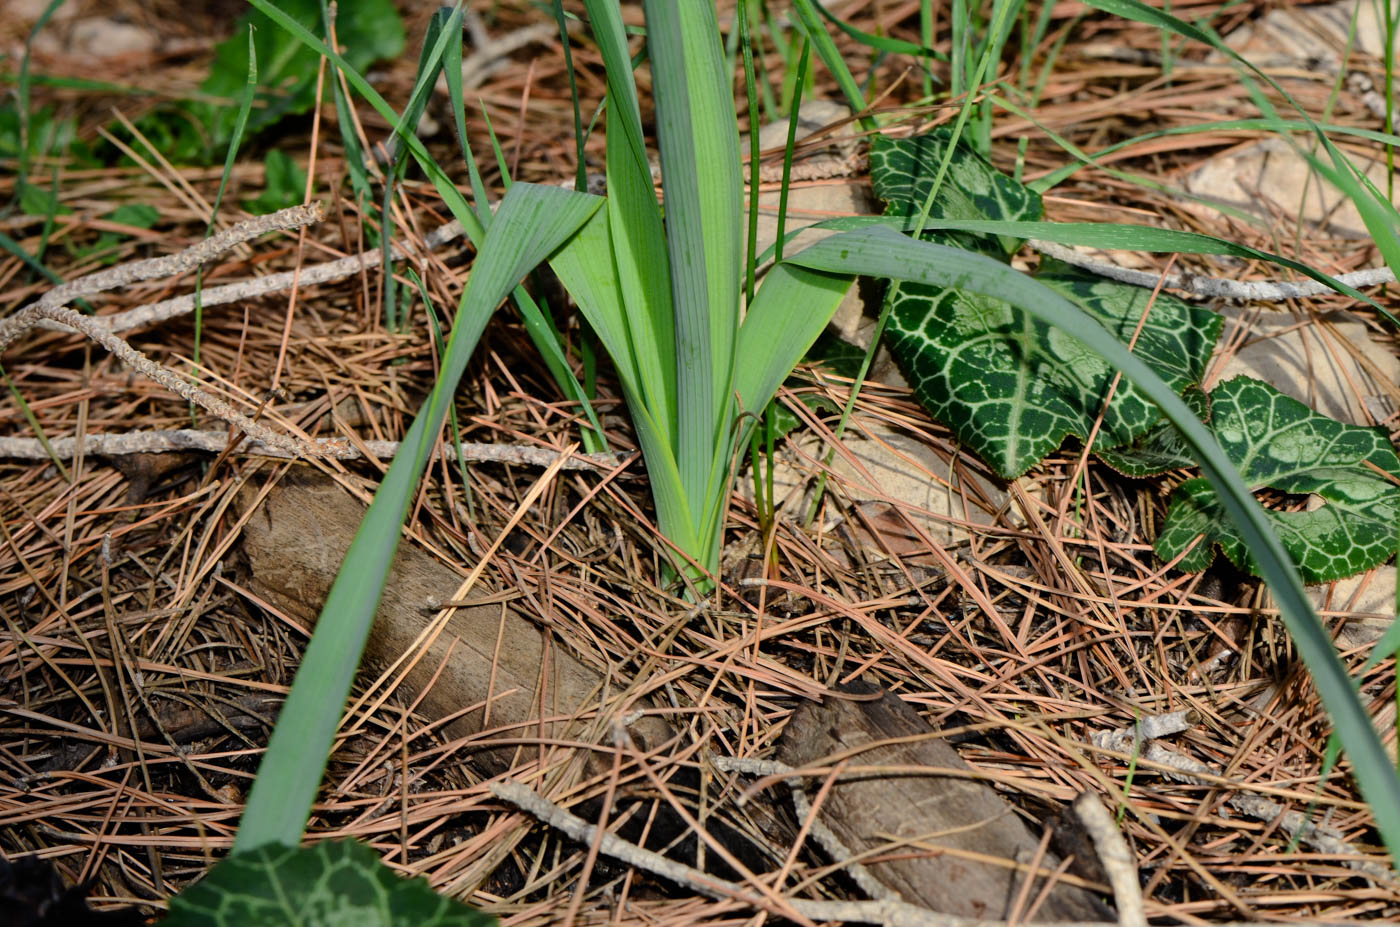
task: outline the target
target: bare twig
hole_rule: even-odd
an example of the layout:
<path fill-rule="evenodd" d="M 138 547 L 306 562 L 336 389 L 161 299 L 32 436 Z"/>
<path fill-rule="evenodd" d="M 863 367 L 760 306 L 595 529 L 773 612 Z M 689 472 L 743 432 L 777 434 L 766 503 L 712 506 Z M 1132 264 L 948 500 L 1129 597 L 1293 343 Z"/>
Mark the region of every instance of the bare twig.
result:
<path fill-rule="evenodd" d="M 110 457 L 137 454 L 195 451 L 222 453 L 227 450 L 230 442 L 227 431 L 177 430 L 88 434 L 81 439 L 84 454 Z M 463 443 L 461 459 L 473 463 L 503 463 L 536 467 L 550 467 L 560 456 L 560 452 L 545 447 L 499 444 Z M 399 442 L 371 440 L 351 444 L 342 438 L 317 438 L 306 442 L 313 456 L 341 460 L 361 459 L 367 454 L 381 460 L 392 458 L 400 448 Z M 0 436 L 0 458 L 39 460 L 50 456 L 38 439 Z M 626 461 L 628 454 L 619 453 L 572 454 L 562 467 L 569 470 L 614 469 Z M 284 458 L 304 455 L 255 438 L 238 444 L 235 454 Z M 54 454 L 60 459 L 69 459 L 77 452 L 76 438 L 50 439 Z M 458 459 L 457 449 L 453 442 L 441 442 L 438 452 L 449 461 Z"/>
<path fill-rule="evenodd" d="M 1101 865 L 1113 889 L 1120 927 L 1144 927 L 1146 922 L 1137 865 L 1122 835 L 1108 811 L 1093 792 L 1085 791 L 1073 803 L 1074 812 L 1093 842 Z"/>
<path fill-rule="evenodd" d="M 1316 281 L 1238 281 L 1184 273 L 1162 274 L 1133 270 L 1090 258 L 1071 248 L 1052 242 L 1031 240 L 1027 243 L 1040 253 L 1118 281 L 1146 287 L 1164 286 L 1204 298 L 1222 298 L 1272 302 L 1323 295 L 1335 292 L 1332 288 Z M 1395 272 L 1386 266 L 1361 270 L 1337 276 L 1338 281 L 1355 288 L 1393 283 L 1396 279 Z"/>
<path fill-rule="evenodd" d="M 94 341 L 132 368 L 189 402 L 195 403 L 265 445 L 279 449 L 292 456 L 315 456 L 314 446 L 276 432 L 252 420 L 224 400 L 197 387 L 172 370 L 152 360 L 93 319 L 67 307 L 73 300 L 128 285 L 140 280 L 171 276 L 188 272 L 238 244 L 272 231 L 296 228 L 321 220 L 324 209 L 319 202 L 289 208 L 245 221 L 173 255 L 130 262 L 59 285 L 0 325 L 0 353 L 42 319 L 59 322 Z"/>
<path fill-rule="evenodd" d="M 630 865 L 670 880 L 686 888 L 720 899 L 739 900 L 760 909 L 768 907 L 765 899 L 740 884 L 718 878 L 662 856 L 599 829 L 539 795 L 517 781 L 494 782 L 489 786 L 496 797 L 528 813 L 580 843 L 590 844 L 597 840 L 601 852 Z M 886 927 L 1004 927 L 1004 922 L 977 919 L 935 912 L 894 900 L 854 902 L 848 901 L 824 901 L 788 898 L 787 902 L 794 911 L 814 921 L 843 921 L 882 925 Z M 1061 927 L 1120 927 L 1115 922 L 1065 922 Z M 1297 927 L 1322 927 L 1323 922 L 1290 921 Z M 1228 924 L 1221 927 L 1245 927 L 1241 924 Z"/>
<path fill-rule="evenodd" d="M 201 305 L 208 307 L 255 298 L 288 289 L 296 278 L 301 286 L 317 285 L 341 280 L 380 265 L 382 261 L 382 249 L 375 250 L 303 268 L 298 278 L 295 271 L 277 273 L 250 280 L 204 289 L 200 296 Z M 118 332 L 160 322 L 193 312 L 196 297 L 192 293 L 137 307 L 114 315 L 94 317 L 91 322 L 113 332 Z M 454 219 L 425 236 L 424 243 L 428 250 L 433 250 L 460 237 L 463 229 Z M 38 326 L 66 331 L 71 329 L 59 321 L 41 320 Z M 409 253 L 396 242 L 393 247 L 394 259 L 402 259 Z"/>
<path fill-rule="evenodd" d="M 126 263 L 64 283 L 47 292 L 36 302 L 0 323 L 0 353 L 42 318 L 66 322 L 66 318 L 53 312 L 80 298 L 105 292 L 143 280 L 174 276 L 191 271 L 237 245 L 272 231 L 295 229 L 318 221 L 323 217 L 323 205 L 318 202 L 293 207 L 241 222 L 176 254 Z M 70 323 L 67 327 L 79 329 Z"/>
<path fill-rule="evenodd" d="M 1101 748 L 1139 756 L 1151 763 L 1177 771 L 1163 774 L 1178 781 L 1195 784 L 1211 784 L 1201 780 L 1200 776 L 1219 777 L 1207 765 L 1153 741 L 1153 738 L 1186 731 L 1199 719 L 1196 713 L 1189 709 L 1141 719 L 1135 726 L 1094 735 L 1090 740 Z M 1280 828 L 1291 837 L 1322 852 L 1347 857 L 1347 865 L 1371 878 L 1388 883 L 1396 879 L 1388 867 L 1372 860 L 1345 840 L 1338 831 L 1312 820 L 1310 815 L 1285 808 L 1282 804 L 1260 795 L 1236 791 L 1225 800 L 1228 805 L 1248 817 L 1267 822 L 1277 820 Z"/>
<path fill-rule="evenodd" d="M 1200 721 L 1199 713 L 1193 709 L 1185 709 L 1168 713 L 1143 717 L 1130 726 L 1113 731 L 1095 733 L 1091 738 L 1092 742 L 1101 747 L 1122 752 L 1130 752 L 1141 747 L 1145 741 L 1186 731 Z"/>

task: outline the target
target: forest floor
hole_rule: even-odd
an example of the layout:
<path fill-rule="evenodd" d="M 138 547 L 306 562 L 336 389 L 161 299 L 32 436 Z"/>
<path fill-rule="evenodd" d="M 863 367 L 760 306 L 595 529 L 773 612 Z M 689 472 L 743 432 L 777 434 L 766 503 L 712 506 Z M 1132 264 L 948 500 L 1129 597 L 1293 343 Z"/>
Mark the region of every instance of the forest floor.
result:
<path fill-rule="evenodd" d="M 618 385 L 600 365 L 597 406 L 621 467 L 542 468 L 579 439 L 579 411 L 564 400 L 511 308 L 490 324 L 456 399 L 461 441 L 546 452 L 503 462 L 433 463 L 410 515 L 407 544 L 460 578 L 491 548 L 473 600 L 524 615 L 552 649 L 623 686 L 677 735 L 663 753 L 615 752 L 597 775 L 547 776 L 560 745 L 540 727 L 459 734 L 429 699 L 378 664 L 361 674 L 308 836 L 367 840 L 392 867 L 498 915 L 504 923 L 757 923 L 750 901 L 717 900 L 595 853 L 493 795 L 489 783 L 513 777 L 597 822 L 597 797 L 615 788 L 667 805 L 670 777 L 701 770 L 694 812 L 719 846 L 744 833 L 771 874 L 741 879 L 754 897 L 865 898 L 803 824 L 780 778 L 714 759 L 773 759 L 797 710 L 861 683 L 890 693 L 957 748 L 966 778 L 994 785 L 1047 853 L 1057 812 L 1088 791 L 1118 818 L 1153 922 L 1400 919 L 1400 888 L 1347 766 L 1327 768 L 1328 719 L 1263 585 L 1223 561 L 1192 575 L 1164 566 L 1150 543 L 1182 470 L 1149 481 L 1125 478 L 1071 441 L 1019 480 L 998 480 L 920 407 L 894 373 L 862 386 L 846 440 L 832 433 L 853 381 L 818 365 L 803 365 L 780 395 L 809 413 L 778 451 L 793 466 L 796 500 L 767 532 L 749 491 L 735 493 L 719 590 L 699 606 L 663 583 L 665 552 Z M 135 904 L 151 914 L 228 850 L 266 738 L 306 642 L 306 618 L 262 591 L 240 536 L 251 518 L 238 493 L 313 468 L 365 501 L 387 466 L 379 456 L 297 463 L 235 448 L 147 454 L 100 450 L 108 437 L 192 428 L 226 443 L 229 427 L 72 331 L 33 330 L 7 349 L 0 434 L 19 440 L 82 438 L 64 461 L 0 457 L 0 852 L 42 856 L 101 906 Z M 1008 51 L 1001 78 L 1042 83 L 1023 116 L 996 108 L 987 129 L 996 166 L 1034 180 L 1073 161 L 1052 135 L 1090 152 L 1157 131 L 1069 177 L 1044 198 L 1050 220 L 1143 223 L 1208 233 L 1341 274 L 1383 263 L 1345 211 L 1264 178 L 1283 157 L 1252 127 L 1170 135 L 1179 126 L 1258 115 L 1233 69 L 1152 29 L 1061 2 L 1037 47 Z M 119 333 L 136 350 L 200 385 L 275 431 L 359 443 L 400 439 L 435 377 L 436 339 L 410 267 L 441 315 L 456 304 L 472 260 L 457 241 L 398 264 L 406 322 L 388 327 L 378 267 L 133 326 Z M 73 0 L 47 26 L 31 60 L 30 113 L 48 112 L 93 148 L 198 87 L 240 4 Z M 157 139 L 111 167 L 38 159 L 32 188 L 57 190 L 59 215 L 6 209 L 0 230 L 65 280 L 117 263 L 178 252 L 203 238 L 222 168 L 172 166 Z M 1242 354 L 1295 338 L 1273 361 L 1337 415 L 1400 435 L 1400 340 L 1373 309 L 1339 295 L 1274 302 L 1206 301 L 1229 319 L 1209 376 L 1218 380 Z M 559 35 L 535 3 L 499 2 L 478 20 L 499 51 L 468 92 L 468 137 L 490 166 L 487 117 L 513 179 L 557 184 L 574 176 L 573 110 Z M 329 203 L 325 221 L 240 246 L 204 267 L 204 289 L 316 267 L 367 250 L 331 105 L 253 138 L 232 168 L 221 221 L 272 187 L 270 149 L 312 169 L 312 198 Z M 1381 70 L 1360 52 L 1344 63 L 1270 62 L 1290 93 L 1321 122 L 1384 130 L 1359 78 Z M 1395 562 L 1316 594 L 1348 668 L 1358 673 L 1395 608 Z M 957 107 L 925 104 L 912 61 L 833 34 L 895 133 L 947 122 Z M 1156 275 L 1172 270 L 1237 280 L 1278 279 L 1279 268 L 1229 258 L 1116 252 L 1094 256 Z M 918 41 L 918 4 L 855 0 L 828 5 L 857 30 Z M 410 48 L 373 69 L 374 86 L 396 107 L 405 103 L 431 4 L 402 4 Z M 430 185 L 410 173 L 395 207 L 401 239 L 417 243 L 451 219 Z M 98 316 L 114 316 L 192 291 L 193 274 L 134 283 L 91 300 Z M 940 852 L 913 808 L 907 826 L 854 849 L 869 867 Z M 1259 21 L 1276 3 L 1173 2 L 1172 12 L 1229 34 Z M 9 316 L 54 285 L 11 254 L 0 255 L 0 316 Z M 1389 657 L 1362 675 L 1362 693 L 1395 753 L 1396 664 Z M 603 94 L 597 49 L 577 36 L 571 43 L 586 115 Z M 1245 212 L 1204 208 L 1180 191 L 1205 191 L 1210 169 L 1237 182 Z M 33 18 L 12 5 L 0 20 L 8 74 L 15 76 Z M 430 101 L 430 149 L 460 167 L 445 94 Z M 991 919 L 1032 920 L 1046 881 L 1025 879 Z M 1152 744 L 1105 738 L 1158 715 L 1182 722 Z M 83 24 L 102 17 L 137 34 L 128 46 L 86 37 Z M 832 791 L 831 768 L 813 760 L 807 791 L 820 804 Z M 819 473 L 830 473 L 820 513 L 808 521 L 802 505 Z M 566 339 L 578 346 L 578 319 L 545 287 Z M 360 131 L 371 146 L 390 128 L 363 106 Z M 814 192 L 866 183 L 859 174 L 803 181 Z M 1112 897 L 1092 871 L 1050 876 Z M 809 96 L 838 100 L 837 86 L 819 65 Z M 785 63 L 771 48 L 758 63 L 777 85 Z M 137 205 L 159 214 L 142 229 L 117 208 Z M 1348 153 L 1377 159 L 1380 145 L 1349 136 Z M 900 473 L 939 493 L 903 494 Z M 9 171 L 0 174 L 0 202 L 18 194 Z M 1395 287 L 1366 291 L 1396 312 Z M 601 132 L 587 146 L 592 170 L 602 163 Z M 1039 856 L 1006 863 L 1015 873 L 1041 868 Z M 506 769 L 475 762 L 494 746 Z M 808 216 L 840 214 L 815 198 Z M 739 79 L 740 130 L 750 125 Z"/>

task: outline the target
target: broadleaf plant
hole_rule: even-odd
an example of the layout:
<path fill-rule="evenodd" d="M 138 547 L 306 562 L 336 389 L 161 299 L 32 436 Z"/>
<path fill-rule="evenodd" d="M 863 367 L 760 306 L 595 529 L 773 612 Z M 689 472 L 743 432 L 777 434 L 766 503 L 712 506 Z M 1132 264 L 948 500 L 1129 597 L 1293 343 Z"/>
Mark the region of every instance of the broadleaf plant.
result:
<path fill-rule="evenodd" d="M 1395 863 L 1400 864 L 1400 777 L 1386 752 L 1325 627 L 1319 621 L 1303 589 L 1299 574 L 1266 514 L 1215 437 L 1194 415 L 1190 407 L 1142 360 L 1084 312 L 1050 288 L 982 254 L 906 237 L 884 226 L 845 232 L 815 244 L 789 259 L 806 267 L 840 273 L 854 268 L 873 275 L 931 286 L 956 287 L 1006 302 L 1050 324 L 1072 332 L 1146 394 L 1181 433 L 1182 439 L 1217 495 L 1222 510 L 1257 563 L 1258 570 L 1278 602 L 1279 615 L 1310 674 L 1339 737 L 1349 753 L 1358 784 Z"/>
<path fill-rule="evenodd" d="M 326 927 L 486 927 L 497 920 L 433 891 L 424 879 L 404 879 L 383 863 L 373 849 L 352 840 L 335 840 L 300 848 L 271 845 L 227 858 L 213 867 L 205 877 L 170 900 L 170 915 L 160 922 L 165 927 Z"/>
<path fill-rule="evenodd" d="M 1270 521 L 1307 583 L 1323 583 L 1356 574 L 1386 561 L 1396 550 L 1396 526 L 1400 513 L 1400 459 L 1381 430 L 1345 424 L 1320 414 L 1262 381 L 1238 376 L 1217 386 L 1210 394 L 1210 427 L 1246 482 L 1256 491 L 1266 487 L 1286 494 L 1307 495 L 1321 502 L 1303 511 L 1269 512 Z M 1174 491 L 1167 518 L 1154 547 L 1166 561 L 1181 556 L 1178 567 L 1196 572 L 1209 566 L 1218 547 L 1236 566 L 1257 573 L 1255 562 L 1204 479 L 1187 480 Z"/>
<path fill-rule="evenodd" d="M 1122 381 L 1104 403 L 1117 370 L 1073 336 L 1004 302 L 958 286 L 934 287 L 905 283 L 894 293 L 888 335 L 890 349 L 923 406 L 1005 477 L 1017 477 L 1072 435 L 1085 440 L 1102 414 L 1092 451 L 1126 475 L 1146 476 L 1196 464 L 1178 430 L 1136 386 Z M 1223 384 L 1207 399 L 1197 387 L 1223 326 L 1223 317 L 1167 294 L 1121 283 L 1049 258 L 1043 258 L 1034 278 L 1082 308 L 1149 365 L 1204 420 L 1217 398 L 1225 403 L 1211 427 L 1251 488 L 1311 494 L 1326 503 L 1310 511 L 1268 514 L 1307 582 L 1319 583 L 1349 576 L 1379 564 L 1395 552 L 1396 489 L 1364 461 L 1393 473 L 1394 450 L 1380 433 L 1334 421 L 1254 380 Z M 935 196 L 928 223 L 986 221 L 996 230 L 926 228 L 919 237 L 1004 260 L 1021 242 L 1009 230 L 1041 227 L 1038 195 L 1001 173 L 963 142 L 949 151 L 950 134 L 942 129 L 909 139 L 877 139 L 871 150 L 872 179 L 889 217 L 908 218 L 927 195 L 929 180 L 947 157 L 953 183 Z M 1176 563 L 1187 572 L 1207 569 L 1219 548 L 1239 567 L 1258 574 L 1258 568 L 1203 479 L 1181 486 L 1155 545 L 1160 556 Z M 1220 421 L 1230 421 L 1229 434 L 1218 431 Z"/>
<path fill-rule="evenodd" d="M 893 294 L 886 339 L 920 403 L 1004 477 L 1019 476 L 1073 435 L 1086 439 L 1102 414 L 1097 444 L 1110 447 L 1133 441 L 1158 423 L 1162 412 L 1132 384 L 1120 383 L 1108 399 L 1117 370 L 1072 335 L 1001 301 L 958 287 L 933 287 L 905 283 Z M 917 213 L 941 161 L 949 157 L 948 178 L 936 194 L 928 215 L 932 219 L 1039 220 L 1040 196 L 998 171 L 964 142 L 949 150 L 950 134 L 940 129 L 911 139 L 875 139 L 871 155 L 872 183 L 889 216 L 907 218 Z M 1066 264 L 1044 260 L 1036 277 L 1085 311 L 1126 344 L 1139 331 L 1134 351 L 1178 393 L 1199 381 L 1223 324 L 1220 316 L 1163 293 L 1151 300 L 1149 291 L 1102 278 Z M 1017 238 L 938 230 L 920 234 L 926 240 L 974 250 L 1002 261 L 1022 243 Z"/>

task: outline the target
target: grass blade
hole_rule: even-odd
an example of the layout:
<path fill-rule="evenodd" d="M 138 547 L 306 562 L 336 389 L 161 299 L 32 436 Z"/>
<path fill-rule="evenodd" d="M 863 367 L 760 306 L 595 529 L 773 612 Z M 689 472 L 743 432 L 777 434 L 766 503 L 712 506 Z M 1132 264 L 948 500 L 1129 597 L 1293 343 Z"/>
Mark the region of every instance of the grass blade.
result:
<path fill-rule="evenodd" d="M 714 469 L 713 460 L 727 430 L 734 346 L 739 320 L 738 298 L 742 276 L 741 250 L 742 184 L 739 163 L 737 119 L 714 7 L 710 3 L 649 0 L 646 4 L 649 52 L 657 102 L 657 121 L 666 205 L 666 237 L 671 269 L 671 292 L 674 308 L 679 431 L 676 455 L 694 519 L 704 525 Z"/>
<path fill-rule="evenodd" d="M 261 764 L 235 841 L 235 853 L 275 842 L 293 846 L 299 843 L 331 750 L 333 739 L 399 539 L 403 521 L 458 383 L 490 315 L 521 278 L 570 237 L 601 206 L 601 199 L 552 187 L 516 184 L 503 200 L 463 293 L 438 379 L 383 480 L 339 571 Z"/>

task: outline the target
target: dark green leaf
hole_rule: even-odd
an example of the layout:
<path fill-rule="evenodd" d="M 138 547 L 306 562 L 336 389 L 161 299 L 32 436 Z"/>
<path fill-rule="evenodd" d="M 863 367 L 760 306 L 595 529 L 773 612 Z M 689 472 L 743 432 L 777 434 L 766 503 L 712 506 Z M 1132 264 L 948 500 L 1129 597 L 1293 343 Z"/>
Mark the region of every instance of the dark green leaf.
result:
<path fill-rule="evenodd" d="M 1072 335 L 1036 320 L 1007 303 L 963 289 L 903 283 L 893 292 L 886 339 L 920 402 L 1002 475 L 1016 477 L 1055 449 L 1071 434 L 1087 439 L 1100 415 L 1104 416 L 1095 446 L 1112 447 L 1138 440 L 1160 419 L 1159 409 L 1131 384 L 1121 382 L 1108 398 L 1117 370 Z M 1199 380 L 1222 326 L 1220 317 L 1168 295 L 1117 283 L 1059 262 L 1044 260 L 1037 279 L 1085 310 L 1126 345 L 1139 329 L 1134 351 L 1178 393 Z M 961 143 L 953 150 L 947 174 L 928 215 L 941 219 L 1035 220 L 1041 214 L 1039 196 L 1001 173 L 968 146 Z M 887 203 L 886 216 L 908 217 L 921 207 L 942 159 L 948 156 L 949 132 L 937 131 L 912 139 L 876 141 L 871 156 L 874 189 Z M 933 231 L 920 236 L 1004 261 L 1020 239 L 969 232 Z"/>
<path fill-rule="evenodd" d="M 344 927 L 485 927 L 497 919 L 434 892 L 423 879 L 403 879 L 382 863 L 373 849 L 352 840 L 322 842 L 299 850 L 275 844 L 232 856 L 217 864 L 205 878 L 170 900 L 170 915 L 160 923 L 166 927 Z"/>
<path fill-rule="evenodd" d="M 1310 495 L 1324 503 L 1307 511 L 1268 513 L 1276 531 L 1307 583 L 1322 583 L 1352 575 L 1384 562 L 1397 549 L 1396 523 L 1400 508 L 1400 488 L 1383 474 L 1400 479 L 1400 460 L 1381 430 L 1345 424 L 1319 414 L 1264 382 L 1239 376 L 1216 387 L 1211 393 L 1212 429 L 1249 486 L 1256 490 L 1268 487 L 1286 494 Z M 1191 548 L 1178 565 L 1182 570 L 1195 571 L 1209 567 L 1217 546 L 1239 567 L 1256 573 L 1253 559 L 1204 478 L 1190 480 L 1178 488 L 1155 548 L 1164 559 L 1172 559 Z"/>
<path fill-rule="evenodd" d="M 1107 401 L 1117 370 L 1075 337 L 1032 318 L 1004 302 L 962 290 L 903 284 L 894 299 L 886 338 L 920 402 L 1006 478 L 1018 476 L 1061 444 L 1068 434 L 1087 438 L 1101 412 L 1104 417 L 1095 446 L 1112 447 L 1130 442 L 1147 432 L 1160 418 L 1157 407 L 1129 383 L 1120 383 Z M 1157 294 L 1134 351 L 1173 388 L 1180 391 L 1198 380 L 1221 328 L 1221 317 L 1165 294 Z M 1063 266 L 1037 278 L 1082 308 L 1125 343 L 1129 342 L 1152 294 Z"/>
<path fill-rule="evenodd" d="M 1040 195 L 998 171 L 970 146 L 960 142 L 954 151 L 948 171 L 928 214 L 928 219 L 991 219 L 1033 221 L 1040 219 L 1042 210 Z M 870 165 L 873 188 L 877 196 L 886 203 L 885 216 L 914 218 L 922 208 L 951 138 L 951 132 L 943 127 L 919 136 L 896 140 L 877 136 L 871 146 Z M 1020 239 L 1003 235 L 999 240 L 1007 254 L 1019 247 Z M 925 238 L 951 245 L 970 240 L 967 236 L 945 236 Z"/>
<path fill-rule="evenodd" d="M 1179 430 L 1167 421 L 1161 421 L 1146 433 L 1127 445 L 1112 449 L 1100 447 L 1095 449 L 1096 454 L 1113 468 L 1129 476 L 1142 477 L 1158 475 L 1173 469 L 1194 466 L 1195 460 L 1189 448 L 1182 439 Z M 1199 387 L 1191 387 L 1181 396 L 1193 413 L 1203 422 L 1209 419 L 1209 398 Z"/>

